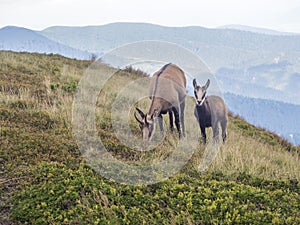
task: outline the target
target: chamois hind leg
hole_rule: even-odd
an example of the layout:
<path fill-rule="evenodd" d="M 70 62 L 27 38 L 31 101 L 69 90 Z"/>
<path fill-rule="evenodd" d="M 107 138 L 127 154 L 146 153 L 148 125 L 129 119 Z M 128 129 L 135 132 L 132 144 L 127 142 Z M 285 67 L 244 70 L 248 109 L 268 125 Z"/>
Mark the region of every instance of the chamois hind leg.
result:
<path fill-rule="evenodd" d="M 172 108 L 174 113 L 175 119 L 175 124 L 178 131 L 179 137 L 180 139 L 181 137 L 181 132 L 180 125 L 179 114 L 178 110 L 179 111 L 177 107 L 174 107 Z"/>
<path fill-rule="evenodd" d="M 213 131 L 213 140 L 215 143 L 219 143 L 219 122 L 217 121 L 218 122 L 214 122 L 212 127 Z"/>
<path fill-rule="evenodd" d="M 161 134 L 165 133 L 164 132 L 163 125 L 163 119 L 161 113 L 158 117 L 158 121 L 160 129 Z"/>
<path fill-rule="evenodd" d="M 184 117 L 185 103 L 184 99 L 180 104 L 180 120 L 182 127 L 182 132 L 184 138 L 185 136 L 185 130 Z"/>
<path fill-rule="evenodd" d="M 223 142 L 224 144 L 227 136 L 226 132 L 227 124 L 227 120 L 222 120 L 224 121 L 221 121 L 222 137 Z"/>
<path fill-rule="evenodd" d="M 172 110 L 169 110 L 168 112 L 169 116 L 169 120 L 170 128 L 171 133 L 173 133 L 174 129 L 173 114 Z"/>

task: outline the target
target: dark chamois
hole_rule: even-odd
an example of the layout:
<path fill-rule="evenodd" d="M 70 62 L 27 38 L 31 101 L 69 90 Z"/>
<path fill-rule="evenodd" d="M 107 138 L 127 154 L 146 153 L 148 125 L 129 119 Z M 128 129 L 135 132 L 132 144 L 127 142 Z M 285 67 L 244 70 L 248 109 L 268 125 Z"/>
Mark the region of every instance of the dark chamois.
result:
<path fill-rule="evenodd" d="M 222 98 L 214 95 L 210 96 L 206 96 L 206 92 L 211 80 L 208 79 L 207 83 L 202 87 L 197 85 L 196 79 L 194 79 L 193 82 L 195 98 L 197 103 L 194 112 L 195 117 L 196 117 L 200 127 L 202 136 L 205 144 L 206 142 L 206 133 L 205 128 L 212 127 L 214 140 L 218 143 L 219 139 L 219 124 L 221 124 L 222 132 L 222 138 L 224 143 L 226 138 L 227 118 L 227 108 Z"/>
<path fill-rule="evenodd" d="M 184 122 L 185 97 L 186 95 L 186 80 L 184 72 L 177 66 L 173 64 L 167 64 L 158 71 L 153 75 L 150 81 L 149 95 L 151 100 L 151 104 L 147 114 L 143 113 L 138 107 L 136 110 L 140 115 L 141 119 L 139 119 L 135 111 L 134 115 L 139 124 L 143 134 L 143 140 L 147 140 L 150 141 L 154 134 L 155 126 L 154 119 L 158 118 L 160 128 L 163 133 L 162 118 L 162 114 L 170 113 L 169 114 L 171 131 L 173 128 L 173 112 L 175 117 L 175 124 L 180 138 L 185 135 Z"/>

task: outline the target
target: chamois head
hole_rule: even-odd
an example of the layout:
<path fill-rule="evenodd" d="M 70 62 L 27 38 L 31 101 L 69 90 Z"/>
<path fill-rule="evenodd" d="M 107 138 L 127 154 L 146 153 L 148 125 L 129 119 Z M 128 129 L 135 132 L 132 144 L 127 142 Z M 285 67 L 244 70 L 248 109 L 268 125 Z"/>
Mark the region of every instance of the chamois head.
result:
<path fill-rule="evenodd" d="M 143 113 L 139 108 L 136 108 L 136 110 L 134 114 L 135 119 L 138 121 L 140 128 L 142 132 L 144 142 L 145 141 L 151 141 L 152 138 L 154 133 L 155 127 L 154 119 L 154 115 L 151 116 Z M 136 113 L 137 111 L 141 118 L 142 119 L 139 119 Z"/>
<path fill-rule="evenodd" d="M 205 85 L 201 87 L 202 86 L 197 85 L 197 83 L 196 79 L 193 80 L 194 92 L 197 103 L 197 105 L 201 106 L 203 103 L 205 99 L 206 95 L 207 88 L 209 87 L 210 82 L 209 78 Z"/>

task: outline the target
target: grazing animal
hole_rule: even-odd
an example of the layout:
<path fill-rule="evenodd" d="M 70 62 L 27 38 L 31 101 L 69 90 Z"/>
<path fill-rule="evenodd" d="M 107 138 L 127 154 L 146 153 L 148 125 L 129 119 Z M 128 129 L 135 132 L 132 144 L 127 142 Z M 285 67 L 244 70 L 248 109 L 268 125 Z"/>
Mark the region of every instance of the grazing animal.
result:
<path fill-rule="evenodd" d="M 202 136 L 205 144 L 206 142 L 206 133 L 205 129 L 208 127 L 212 127 L 214 140 L 218 143 L 219 137 L 219 124 L 221 124 L 222 132 L 222 139 L 224 143 L 226 139 L 227 117 L 227 108 L 222 98 L 214 95 L 210 96 L 206 96 L 207 90 L 210 84 L 210 80 L 208 79 L 207 83 L 202 87 L 198 85 L 196 79 L 194 79 L 193 82 L 195 98 L 197 103 L 195 107 L 194 114 L 199 124 Z"/>
<path fill-rule="evenodd" d="M 138 107 L 134 115 L 136 119 L 139 123 L 143 136 L 143 140 L 151 141 L 154 133 L 155 127 L 154 119 L 158 117 L 158 120 L 161 132 L 163 132 L 162 114 L 169 113 L 171 132 L 173 129 L 173 112 L 175 119 L 175 124 L 178 131 L 179 138 L 185 136 L 184 117 L 185 102 L 186 90 L 186 80 L 184 72 L 177 66 L 170 63 L 165 65 L 158 71 L 153 75 L 150 81 L 149 94 L 151 100 L 151 104 L 147 114 L 143 113 Z M 137 111 L 142 119 L 139 119 L 136 113 Z"/>

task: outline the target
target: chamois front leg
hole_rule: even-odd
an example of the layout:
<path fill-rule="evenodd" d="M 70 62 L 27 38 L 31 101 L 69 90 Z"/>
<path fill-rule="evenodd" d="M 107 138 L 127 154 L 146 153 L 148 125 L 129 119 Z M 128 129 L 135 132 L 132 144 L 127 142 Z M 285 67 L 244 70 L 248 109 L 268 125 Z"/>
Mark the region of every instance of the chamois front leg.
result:
<path fill-rule="evenodd" d="M 200 124 L 201 133 L 204 144 L 206 144 L 206 131 L 205 126 L 201 126 Z"/>
<path fill-rule="evenodd" d="M 161 134 L 163 135 L 164 134 L 163 123 L 163 119 L 161 113 L 158 117 L 158 121 L 160 129 Z"/>

